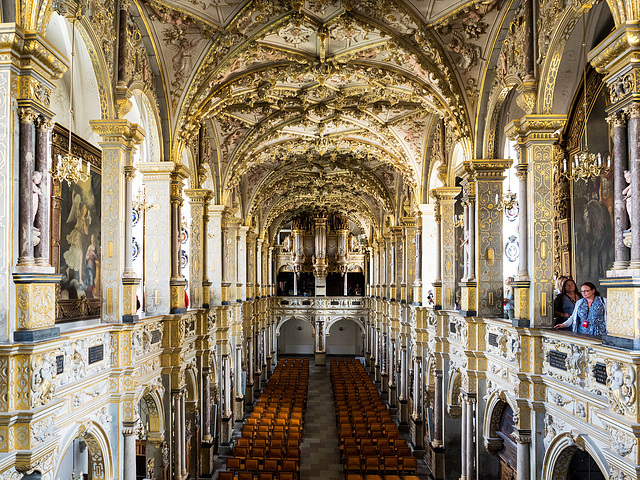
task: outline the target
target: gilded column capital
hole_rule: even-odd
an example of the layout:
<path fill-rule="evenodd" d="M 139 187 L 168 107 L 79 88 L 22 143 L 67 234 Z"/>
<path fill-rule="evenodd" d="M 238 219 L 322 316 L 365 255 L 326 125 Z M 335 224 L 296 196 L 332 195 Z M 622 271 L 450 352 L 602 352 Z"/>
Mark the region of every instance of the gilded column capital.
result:
<path fill-rule="evenodd" d="M 640 118 L 640 103 L 634 102 L 629 105 L 625 110 L 625 111 L 629 118 Z"/>
<path fill-rule="evenodd" d="M 122 143 L 131 147 L 141 144 L 145 136 L 145 131 L 140 125 L 132 123 L 125 119 L 110 119 L 108 120 L 92 120 L 89 122 L 93 131 L 101 136 L 104 142 L 111 143 Z"/>
<path fill-rule="evenodd" d="M 36 119 L 35 124 L 36 128 L 39 130 L 49 131 L 53 129 L 54 123 L 52 119 L 44 117 L 45 116 L 40 116 Z"/>
<path fill-rule="evenodd" d="M 614 128 L 619 127 L 625 127 L 627 123 L 627 115 L 625 111 L 618 111 L 606 117 L 606 120 L 609 125 Z"/>
<path fill-rule="evenodd" d="M 31 108 L 27 107 L 20 107 L 17 112 L 20 122 L 20 123 L 33 124 L 38 116 L 38 112 Z"/>
<path fill-rule="evenodd" d="M 124 174 L 126 181 L 134 181 L 137 170 L 134 166 L 127 165 L 123 167 L 124 169 Z"/>
<path fill-rule="evenodd" d="M 192 203 L 207 205 L 209 201 L 213 198 L 213 192 L 207 189 L 185 189 L 184 192 Z"/>

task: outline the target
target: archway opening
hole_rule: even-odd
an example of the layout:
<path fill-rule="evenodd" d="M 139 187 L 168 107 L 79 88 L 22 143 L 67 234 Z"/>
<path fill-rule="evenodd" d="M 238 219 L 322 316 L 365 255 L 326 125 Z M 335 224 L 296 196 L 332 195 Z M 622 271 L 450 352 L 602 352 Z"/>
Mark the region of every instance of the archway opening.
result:
<path fill-rule="evenodd" d="M 80 437 L 76 437 L 69 446 L 65 452 L 60 462 L 60 466 L 56 478 L 70 478 L 93 479 L 89 462 L 89 453 L 86 442 Z"/>
<path fill-rule="evenodd" d="M 328 355 L 363 356 L 363 343 L 360 326 L 354 320 L 344 318 L 333 323 L 330 328 L 326 343 L 326 351 Z"/>
<path fill-rule="evenodd" d="M 605 480 L 605 477 L 595 461 L 587 451 L 580 450 L 576 450 L 573 455 L 569 464 L 566 480 Z"/>
<path fill-rule="evenodd" d="M 280 333 L 278 339 L 278 356 L 283 355 L 311 355 L 315 353 L 314 344 L 313 329 L 311 325 L 308 321 L 296 318 L 292 318 L 284 322 L 280 329 Z"/>
<path fill-rule="evenodd" d="M 499 428 L 496 432 L 497 436 L 501 438 L 503 442 L 502 448 L 497 452 L 500 460 L 500 478 L 517 478 L 517 448 L 512 436 L 515 426 L 513 419 L 513 411 L 511 407 L 506 405 L 501 415 Z"/>

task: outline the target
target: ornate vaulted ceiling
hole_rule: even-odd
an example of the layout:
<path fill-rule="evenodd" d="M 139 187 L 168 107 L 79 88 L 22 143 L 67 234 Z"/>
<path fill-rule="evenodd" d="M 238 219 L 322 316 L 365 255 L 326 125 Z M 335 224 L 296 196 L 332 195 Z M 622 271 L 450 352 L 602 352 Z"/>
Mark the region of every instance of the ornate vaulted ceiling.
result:
<path fill-rule="evenodd" d="M 195 137 L 201 125 L 207 125 L 211 153 L 207 161 L 225 200 L 235 191 L 245 214 L 255 215 L 264 226 L 295 211 L 323 206 L 341 211 L 362 225 L 378 225 L 386 215 L 397 213 L 407 197 L 419 203 L 428 165 L 429 138 L 442 118 L 453 135 L 471 137 L 479 83 L 484 72 L 483 52 L 489 48 L 501 1 L 403 0 L 283 0 L 279 1 L 201 0 L 141 0 L 140 9 L 159 56 L 175 145 Z"/>

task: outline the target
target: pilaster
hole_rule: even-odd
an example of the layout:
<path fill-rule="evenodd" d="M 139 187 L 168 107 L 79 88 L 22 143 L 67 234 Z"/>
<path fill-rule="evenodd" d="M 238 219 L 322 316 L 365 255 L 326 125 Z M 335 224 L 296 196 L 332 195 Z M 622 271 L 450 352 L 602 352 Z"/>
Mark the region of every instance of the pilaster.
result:
<path fill-rule="evenodd" d="M 205 289 L 206 273 L 205 255 L 206 245 L 205 216 L 208 216 L 208 202 L 212 197 L 212 193 L 206 189 L 186 189 L 185 193 L 189 199 L 191 214 L 190 239 L 190 275 L 189 296 L 191 300 L 190 305 L 195 308 L 202 307 L 204 303 L 208 303 L 208 285 Z"/>
<path fill-rule="evenodd" d="M 127 281 L 121 286 L 126 263 L 124 256 L 126 250 L 124 242 L 131 242 L 131 238 L 125 238 L 126 217 L 131 217 L 131 211 L 125 211 L 126 197 L 124 166 L 132 166 L 132 156 L 135 146 L 142 142 L 145 132 L 140 126 L 123 119 L 114 120 L 97 120 L 89 122 L 93 130 L 103 138 L 100 144 L 102 148 L 102 170 L 101 229 L 102 233 L 101 246 L 102 320 L 108 323 L 119 323 L 124 315 L 131 315 L 131 304 L 135 305 L 135 291 Z"/>
<path fill-rule="evenodd" d="M 527 229 L 527 271 L 531 278 L 528 296 L 528 318 L 516 317 L 522 326 L 550 326 L 553 322 L 553 210 L 552 206 L 553 198 L 553 152 L 556 139 L 552 133 L 564 126 L 567 117 L 559 115 L 528 115 L 511 123 L 520 146 L 519 173 L 526 167 L 526 185 L 527 197 L 525 201 L 521 201 L 521 210 L 528 209 L 519 221 L 526 221 Z M 526 295 L 522 292 L 520 282 L 527 282 L 520 274 L 513 285 L 516 308 L 515 315 L 524 314 L 522 309 Z"/>
<path fill-rule="evenodd" d="M 170 288 L 171 266 L 166 254 L 171 251 L 171 239 L 167 234 L 171 227 L 170 200 L 170 180 L 174 167 L 173 162 L 142 162 L 139 166 L 146 189 L 147 197 L 152 201 L 152 207 L 144 213 L 146 247 L 144 251 L 145 269 L 144 287 L 145 297 L 146 313 L 150 315 L 168 314 L 170 310 Z"/>
<path fill-rule="evenodd" d="M 441 246 L 440 250 L 441 254 L 440 260 L 441 268 L 441 283 L 439 297 L 438 294 L 438 287 L 436 283 L 436 307 L 440 307 L 444 309 L 453 309 L 455 304 L 455 245 L 454 212 L 455 197 L 460 193 L 461 189 L 458 187 L 440 187 L 433 190 L 433 193 L 438 202 L 440 217 Z"/>

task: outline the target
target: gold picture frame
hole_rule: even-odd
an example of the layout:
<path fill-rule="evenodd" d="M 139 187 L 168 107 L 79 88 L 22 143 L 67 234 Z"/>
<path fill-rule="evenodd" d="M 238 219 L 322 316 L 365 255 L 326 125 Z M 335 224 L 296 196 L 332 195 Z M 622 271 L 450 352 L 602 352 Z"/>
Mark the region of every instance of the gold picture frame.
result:
<path fill-rule="evenodd" d="M 561 246 L 567 246 L 569 243 L 569 230 L 568 219 L 564 219 L 559 221 L 559 226 L 560 238 Z M 564 264 L 564 259 L 563 261 L 563 266 Z"/>

